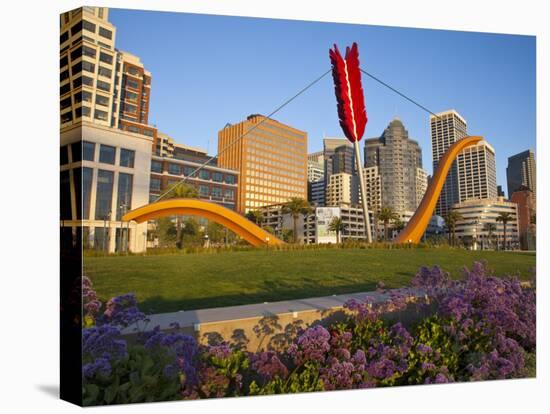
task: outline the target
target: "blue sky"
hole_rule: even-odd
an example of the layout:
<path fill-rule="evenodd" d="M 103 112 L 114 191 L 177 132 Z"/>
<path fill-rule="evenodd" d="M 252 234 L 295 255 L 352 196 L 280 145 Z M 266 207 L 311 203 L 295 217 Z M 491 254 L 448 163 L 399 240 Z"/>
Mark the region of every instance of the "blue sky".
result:
<path fill-rule="evenodd" d="M 237 123 L 252 113 L 267 114 L 329 68 L 328 50 L 335 42 L 341 49 L 355 41 L 359 44 L 361 67 L 410 96 L 434 112 L 455 108 L 467 121 L 469 134 L 483 136 L 496 150 L 498 184 L 506 188 L 505 170 L 508 156 L 529 148 L 536 149 L 535 38 L 530 36 L 505 35 L 298 21 L 111 9 L 110 20 L 117 28 L 116 47 L 139 56 L 153 77 L 150 122 L 179 142 L 208 149 L 212 155 L 217 152 L 217 131 L 227 123 Z M 393 117 L 399 116 L 411 136 L 422 146 L 424 167 L 431 173 L 432 161 L 428 114 L 381 85 L 364 76 L 363 83 L 369 120 L 364 138 L 379 136 Z M 322 136 L 343 136 L 338 123 L 332 80 L 330 74 L 274 116 L 276 120 L 308 132 L 309 152 L 322 149 Z"/>

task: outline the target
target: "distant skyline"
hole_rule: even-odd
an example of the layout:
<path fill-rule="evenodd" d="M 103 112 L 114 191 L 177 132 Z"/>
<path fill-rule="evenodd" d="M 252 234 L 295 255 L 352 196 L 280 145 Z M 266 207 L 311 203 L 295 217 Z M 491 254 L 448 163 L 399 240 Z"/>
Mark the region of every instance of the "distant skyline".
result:
<path fill-rule="evenodd" d="M 358 43 L 362 67 L 436 113 L 454 108 L 467 120 L 469 134 L 483 136 L 496 149 L 497 183 L 505 188 L 507 157 L 528 149 L 536 150 L 535 73 L 535 36 L 525 36 L 314 22 L 116 9 L 110 9 L 110 20 L 117 28 L 116 47 L 139 56 L 152 75 L 150 122 L 180 143 L 206 148 L 213 156 L 217 151 L 217 132 L 227 123 L 238 123 L 251 113 L 267 114 L 331 67 L 327 51 L 335 42 L 341 50 L 354 41 Z M 409 132 L 409 136 L 419 142 L 423 153 L 423 167 L 432 174 L 432 156 L 428 114 L 368 77 L 362 76 L 369 120 L 364 138 L 378 137 L 394 117 L 399 117 Z M 343 137 L 338 121 L 331 75 L 327 76 L 272 118 L 308 133 L 308 153 L 322 149 L 322 136 Z"/>

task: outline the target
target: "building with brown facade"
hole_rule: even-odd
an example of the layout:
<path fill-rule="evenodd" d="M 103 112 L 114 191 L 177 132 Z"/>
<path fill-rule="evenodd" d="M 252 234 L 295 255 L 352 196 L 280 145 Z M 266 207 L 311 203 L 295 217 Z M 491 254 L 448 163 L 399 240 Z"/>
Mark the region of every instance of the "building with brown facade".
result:
<path fill-rule="evenodd" d="M 532 190 L 526 186 L 520 186 L 517 190 L 512 193 L 509 200 L 517 204 L 518 218 L 518 228 L 520 239 L 520 245 L 523 250 L 536 250 L 536 223 L 535 221 L 536 207 L 534 194 Z"/>
<path fill-rule="evenodd" d="M 243 214 L 247 212 L 264 206 L 286 202 L 292 197 L 307 199 L 307 133 L 274 120 L 256 114 L 248 116 L 246 120 L 233 125 L 229 124 L 218 132 L 218 167 L 235 170 L 240 173 L 239 179 L 237 205 L 237 211 Z"/>

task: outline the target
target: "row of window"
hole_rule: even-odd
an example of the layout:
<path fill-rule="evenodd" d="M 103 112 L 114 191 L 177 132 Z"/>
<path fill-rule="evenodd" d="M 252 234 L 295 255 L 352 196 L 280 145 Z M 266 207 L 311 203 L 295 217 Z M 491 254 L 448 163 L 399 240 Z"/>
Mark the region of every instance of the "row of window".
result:
<path fill-rule="evenodd" d="M 213 186 L 199 185 L 195 187 L 197 187 L 200 197 L 206 198 L 210 197 L 216 199 L 235 200 L 235 190 L 230 188 L 225 189 L 221 187 Z M 150 187 L 151 191 L 161 191 L 161 178 L 151 177 L 150 182 Z M 169 187 L 177 183 L 177 180 L 169 180 L 168 185 Z"/>
<path fill-rule="evenodd" d="M 198 173 L 198 178 L 205 180 L 211 180 L 217 182 L 224 182 L 228 184 L 236 184 L 236 177 L 231 174 L 224 174 L 220 172 L 216 171 L 212 171 L 201 169 Z M 188 177 L 192 175 L 196 171 L 197 167 L 191 166 L 182 166 L 177 164 L 169 163 L 168 166 L 168 173 L 172 175 L 182 175 Z M 162 162 L 153 160 L 151 164 L 151 172 L 162 173 Z M 197 172 L 192 176 L 197 177 Z"/>
<path fill-rule="evenodd" d="M 86 20 L 81 20 L 71 27 L 70 31 L 71 37 L 81 32 L 83 29 L 92 33 L 96 33 L 96 24 L 93 23 Z M 101 26 L 100 25 L 98 33 L 100 36 L 110 40 L 112 40 L 113 35 L 112 31 Z M 60 35 L 60 45 L 69 39 L 69 30 L 68 30 Z"/>

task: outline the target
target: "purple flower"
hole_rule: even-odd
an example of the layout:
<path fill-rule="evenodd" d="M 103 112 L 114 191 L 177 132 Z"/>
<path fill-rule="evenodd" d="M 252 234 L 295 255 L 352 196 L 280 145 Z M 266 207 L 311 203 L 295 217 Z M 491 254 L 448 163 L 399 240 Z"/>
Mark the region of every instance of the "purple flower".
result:
<path fill-rule="evenodd" d="M 330 349 L 330 343 L 329 345 L 330 336 L 329 332 L 323 327 L 320 325 L 319 325 L 306 329 L 288 349 L 288 353 L 293 359 L 296 365 L 301 365 L 301 364 L 309 361 L 322 363 L 325 359 L 326 354 Z"/>

